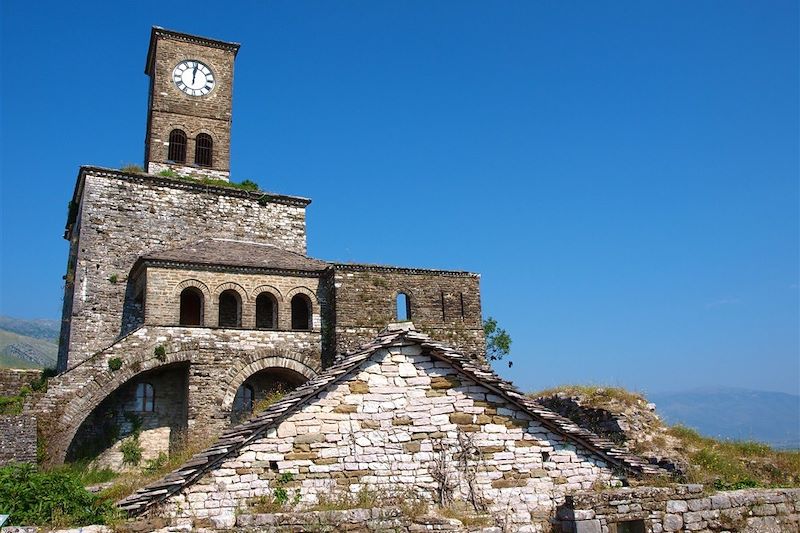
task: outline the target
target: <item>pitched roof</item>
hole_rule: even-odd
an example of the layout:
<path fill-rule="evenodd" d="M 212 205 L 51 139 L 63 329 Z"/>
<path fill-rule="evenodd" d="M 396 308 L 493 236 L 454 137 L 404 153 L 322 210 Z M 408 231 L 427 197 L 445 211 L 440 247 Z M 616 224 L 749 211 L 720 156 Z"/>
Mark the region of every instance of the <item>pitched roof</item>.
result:
<path fill-rule="evenodd" d="M 415 330 L 411 324 L 390 326 L 371 342 L 351 353 L 341 356 L 333 365 L 250 420 L 226 430 L 215 444 L 194 456 L 181 466 L 160 480 L 147 486 L 118 502 L 118 506 L 132 515 L 139 514 L 195 482 L 205 474 L 279 424 L 325 389 L 342 380 L 362 363 L 383 347 L 419 345 L 424 353 L 438 360 L 447 362 L 467 377 L 497 394 L 524 411 L 545 427 L 597 455 L 616 467 L 633 474 L 663 474 L 660 468 L 583 428 L 537 403 L 516 389 L 511 382 L 502 379 L 488 366 Z"/>
<path fill-rule="evenodd" d="M 197 241 L 181 247 L 151 253 L 141 257 L 139 261 L 149 264 L 158 263 L 167 264 L 221 266 L 273 270 L 307 272 L 320 272 L 326 270 L 330 265 L 322 261 L 310 258 L 298 253 L 282 249 L 272 244 L 217 238 L 210 238 Z"/>

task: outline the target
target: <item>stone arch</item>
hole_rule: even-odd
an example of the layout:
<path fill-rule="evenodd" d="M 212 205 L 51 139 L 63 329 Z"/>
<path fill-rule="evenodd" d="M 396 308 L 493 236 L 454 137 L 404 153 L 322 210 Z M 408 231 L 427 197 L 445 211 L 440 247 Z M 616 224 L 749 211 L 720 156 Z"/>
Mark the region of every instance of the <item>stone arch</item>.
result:
<path fill-rule="evenodd" d="M 164 355 L 163 361 L 154 355 L 154 346 L 148 345 L 140 349 L 136 356 L 124 358 L 122 367 L 114 372 L 109 369 L 102 371 L 95 370 L 75 397 L 71 399 L 54 399 L 62 405 L 63 410 L 57 418 L 57 424 L 44 424 L 51 430 L 45 436 L 45 440 L 48 444 L 48 452 L 46 462 L 50 464 L 62 464 L 66 458 L 67 452 L 82 424 L 101 402 L 124 385 L 141 374 L 154 370 L 182 363 L 190 363 L 192 350 L 184 348 Z M 58 394 L 58 388 L 53 387 L 54 394 Z M 107 355 L 112 356 L 116 352 L 112 352 Z M 104 361 L 110 357 L 101 359 Z"/>
<path fill-rule="evenodd" d="M 280 290 L 274 286 L 266 284 L 261 285 L 250 291 L 250 298 L 254 300 L 260 294 L 264 292 L 268 292 L 272 294 L 279 303 L 283 302 L 284 298 Z"/>
<path fill-rule="evenodd" d="M 220 294 L 226 290 L 233 290 L 240 294 L 239 295 L 243 304 L 249 301 L 249 295 L 247 291 L 240 285 L 234 282 L 225 282 L 216 287 L 213 293 L 213 297 L 215 301 L 219 298 Z"/>
<path fill-rule="evenodd" d="M 177 284 L 174 290 L 174 295 L 179 296 L 182 291 L 186 288 L 190 287 L 194 287 L 198 289 L 203 292 L 204 297 L 209 300 L 211 296 L 211 292 L 206 284 L 196 279 L 187 279 Z"/>
<path fill-rule="evenodd" d="M 297 286 L 292 289 L 287 293 L 285 297 L 286 301 L 291 301 L 291 298 L 300 293 L 304 294 L 310 298 L 312 303 L 315 307 L 319 305 L 318 299 L 315 292 L 309 288 L 305 286 Z"/>
<path fill-rule="evenodd" d="M 226 377 L 222 394 L 221 409 L 228 412 L 232 407 L 236 391 L 249 377 L 260 371 L 272 368 L 281 368 L 294 371 L 308 379 L 314 378 L 321 367 L 319 361 L 305 355 L 254 354 L 238 359 L 228 372 Z"/>

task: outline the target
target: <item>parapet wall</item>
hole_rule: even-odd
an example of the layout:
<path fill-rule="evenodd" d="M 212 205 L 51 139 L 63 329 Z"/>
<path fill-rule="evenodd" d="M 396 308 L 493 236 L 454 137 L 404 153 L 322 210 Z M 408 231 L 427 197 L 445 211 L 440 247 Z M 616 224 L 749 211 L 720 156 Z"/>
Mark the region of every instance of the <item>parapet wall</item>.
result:
<path fill-rule="evenodd" d="M 565 504 L 558 508 L 557 518 L 563 532 L 576 533 L 615 533 L 619 531 L 632 531 L 660 533 L 677 531 L 779 533 L 800 531 L 800 489 L 750 489 L 709 494 L 705 492 L 702 485 L 678 485 L 669 487 L 643 487 L 578 493 L 568 497 Z"/>
<path fill-rule="evenodd" d="M 37 458 L 37 422 L 35 418 L 25 414 L 17 415 L 0 415 L 0 466 L 15 462 L 26 462 L 35 463 Z"/>
<path fill-rule="evenodd" d="M 18 369 L 4 368 L 0 370 L 0 396 L 12 396 L 17 395 L 22 387 L 38 379 L 42 371 L 39 369 Z"/>

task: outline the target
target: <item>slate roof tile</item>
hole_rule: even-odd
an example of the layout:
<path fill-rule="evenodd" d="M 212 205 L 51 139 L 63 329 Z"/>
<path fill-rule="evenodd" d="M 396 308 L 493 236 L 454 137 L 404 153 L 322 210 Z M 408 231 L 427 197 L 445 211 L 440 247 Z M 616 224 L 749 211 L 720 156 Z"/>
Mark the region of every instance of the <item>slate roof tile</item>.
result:
<path fill-rule="evenodd" d="M 271 244 L 218 238 L 200 240 L 181 247 L 146 254 L 139 260 L 145 263 L 157 263 L 222 266 L 277 270 L 309 272 L 322 272 L 331 266 L 325 262 L 283 249 Z"/>

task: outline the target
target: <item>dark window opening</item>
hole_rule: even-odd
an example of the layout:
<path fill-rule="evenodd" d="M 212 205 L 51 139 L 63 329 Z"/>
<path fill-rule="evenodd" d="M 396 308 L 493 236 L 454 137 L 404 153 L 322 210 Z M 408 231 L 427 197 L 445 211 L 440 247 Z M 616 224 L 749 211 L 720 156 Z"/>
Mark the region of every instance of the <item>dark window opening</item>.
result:
<path fill-rule="evenodd" d="M 303 294 L 296 294 L 291 301 L 291 325 L 292 329 L 301 330 L 311 330 L 311 303 L 308 297 Z"/>
<path fill-rule="evenodd" d="M 629 521 L 618 522 L 612 525 L 610 531 L 614 533 L 645 533 L 646 529 L 645 528 L 644 520 L 631 520 Z"/>
<path fill-rule="evenodd" d="M 148 383 L 138 383 L 136 390 L 136 410 L 143 412 L 154 412 L 154 390 L 152 385 Z"/>
<path fill-rule="evenodd" d="M 235 395 L 233 407 L 237 413 L 248 413 L 252 411 L 254 404 L 254 391 L 253 387 L 247 384 L 242 384 L 237 390 Z"/>
<path fill-rule="evenodd" d="M 463 293 L 460 293 L 460 306 L 461 318 L 464 319 L 466 315 L 465 308 L 464 296 Z"/>
<path fill-rule="evenodd" d="M 135 320 L 138 325 L 144 322 L 145 312 L 144 291 L 140 291 L 134 299 L 134 309 L 133 311 Z"/>
<path fill-rule="evenodd" d="M 258 295 L 256 299 L 256 329 L 277 329 L 277 302 L 272 294 L 265 292 Z"/>
<path fill-rule="evenodd" d="M 236 328 L 241 327 L 241 305 L 239 293 L 232 289 L 227 289 L 220 294 L 219 299 L 219 319 L 218 323 L 219 327 L 229 327 Z"/>
<path fill-rule="evenodd" d="M 213 141 L 210 135 L 202 133 L 197 135 L 196 140 L 195 164 L 202 167 L 211 167 L 212 163 Z"/>
<path fill-rule="evenodd" d="M 185 132 L 179 129 L 175 129 L 170 132 L 168 150 L 168 160 L 177 163 L 186 163 L 187 139 Z"/>
<path fill-rule="evenodd" d="M 443 291 L 440 291 L 440 303 L 441 307 L 442 321 L 446 321 L 445 300 L 445 295 Z"/>
<path fill-rule="evenodd" d="M 396 295 L 396 319 L 399 321 L 406 321 L 411 319 L 411 308 L 410 299 L 408 295 L 401 292 Z"/>
<path fill-rule="evenodd" d="M 195 287 L 188 287 L 181 292 L 180 299 L 180 313 L 179 324 L 189 326 L 200 326 L 203 322 L 203 297 L 201 292 Z"/>
<path fill-rule="evenodd" d="M 550 457 L 550 456 L 549 452 L 542 452 L 542 462 L 546 462 L 549 461 Z"/>

